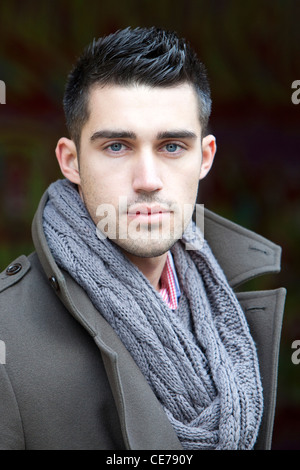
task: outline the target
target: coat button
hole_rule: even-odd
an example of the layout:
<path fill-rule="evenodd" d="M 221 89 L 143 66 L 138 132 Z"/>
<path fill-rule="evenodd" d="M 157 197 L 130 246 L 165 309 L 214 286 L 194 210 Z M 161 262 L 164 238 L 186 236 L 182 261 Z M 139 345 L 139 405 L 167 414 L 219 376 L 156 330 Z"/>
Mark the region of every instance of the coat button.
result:
<path fill-rule="evenodd" d="M 57 279 L 56 280 L 55 276 L 51 276 L 49 279 L 49 281 L 52 287 L 55 291 L 58 291 L 59 289 L 59 285 Z"/>
<path fill-rule="evenodd" d="M 10 276 L 13 275 L 17 274 L 22 268 L 22 265 L 19 263 L 14 263 L 7 267 L 6 272 L 6 274 Z"/>

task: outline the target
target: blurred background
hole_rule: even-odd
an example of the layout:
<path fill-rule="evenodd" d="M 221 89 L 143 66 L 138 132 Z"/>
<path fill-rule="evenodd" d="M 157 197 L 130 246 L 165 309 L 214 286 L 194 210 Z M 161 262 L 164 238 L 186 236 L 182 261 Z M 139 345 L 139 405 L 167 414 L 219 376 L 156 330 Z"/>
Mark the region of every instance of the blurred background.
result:
<path fill-rule="evenodd" d="M 300 78 L 300 2 L 296 0 L 150 0 L 119 0 L 99 1 L 77 0 L 25 1 L 0 0 L 0 79 L 6 83 L 6 104 L 0 107 L 0 270 L 21 253 L 29 254 L 33 249 L 31 238 L 31 221 L 42 193 L 51 182 L 61 177 L 54 153 L 57 140 L 66 133 L 62 108 L 62 99 L 66 77 L 75 59 L 92 39 L 127 26 L 158 26 L 177 31 L 192 44 L 207 67 L 212 88 L 213 106 L 210 131 L 217 137 L 218 149 L 213 169 L 201 184 L 198 200 L 208 208 L 272 240 L 283 247 L 282 273 L 258 278 L 251 287 L 262 289 L 286 287 L 288 291 L 281 343 L 277 408 L 272 449 L 300 449 L 300 366 L 291 361 L 293 341 L 300 340 L 300 290 L 299 286 L 300 246 L 300 131 L 300 105 L 292 103 L 292 83 Z"/>

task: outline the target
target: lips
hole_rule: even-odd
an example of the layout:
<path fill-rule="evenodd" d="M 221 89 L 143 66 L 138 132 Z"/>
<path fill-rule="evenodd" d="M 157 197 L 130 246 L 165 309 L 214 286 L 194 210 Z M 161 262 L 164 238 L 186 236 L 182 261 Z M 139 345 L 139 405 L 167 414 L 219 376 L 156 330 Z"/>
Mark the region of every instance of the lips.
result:
<path fill-rule="evenodd" d="M 149 205 L 133 205 L 128 209 L 127 214 L 131 217 L 140 216 L 149 216 L 157 214 L 161 214 L 165 213 L 170 212 L 168 208 L 158 205 L 153 206 Z"/>

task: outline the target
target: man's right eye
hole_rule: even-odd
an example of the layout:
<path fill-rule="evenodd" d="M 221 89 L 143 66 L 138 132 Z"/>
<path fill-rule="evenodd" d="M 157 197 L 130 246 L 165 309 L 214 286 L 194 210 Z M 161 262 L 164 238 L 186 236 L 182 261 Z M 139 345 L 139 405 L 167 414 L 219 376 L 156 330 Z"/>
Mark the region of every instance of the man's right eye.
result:
<path fill-rule="evenodd" d="M 124 145 L 120 143 L 116 143 L 118 142 L 111 144 L 107 147 L 107 148 L 113 151 L 114 152 L 121 152 L 119 151 L 123 150 Z"/>

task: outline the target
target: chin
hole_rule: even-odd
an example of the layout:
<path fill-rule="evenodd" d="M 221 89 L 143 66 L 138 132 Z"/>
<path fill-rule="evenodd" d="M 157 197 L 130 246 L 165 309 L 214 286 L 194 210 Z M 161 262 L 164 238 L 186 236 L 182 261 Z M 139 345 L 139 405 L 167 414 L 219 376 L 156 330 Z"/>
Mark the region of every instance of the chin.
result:
<path fill-rule="evenodd" d="M 124 244 L 124 240 L 114 240 L 121 250 L 131 255 L 142 258 L 149 258 L 158 257 L 164 254 L 170 250 L 177 240 L 171 239 L 173 240 L 151 240 L 147 241 L 135 240 L 126 240 Z"/>

